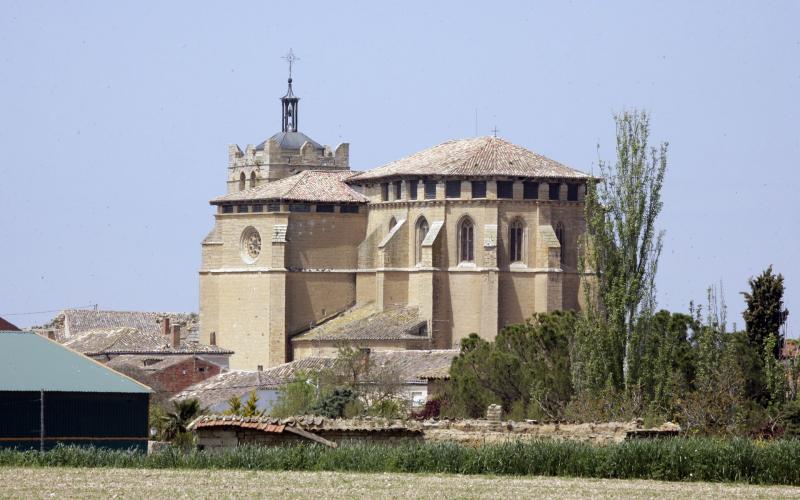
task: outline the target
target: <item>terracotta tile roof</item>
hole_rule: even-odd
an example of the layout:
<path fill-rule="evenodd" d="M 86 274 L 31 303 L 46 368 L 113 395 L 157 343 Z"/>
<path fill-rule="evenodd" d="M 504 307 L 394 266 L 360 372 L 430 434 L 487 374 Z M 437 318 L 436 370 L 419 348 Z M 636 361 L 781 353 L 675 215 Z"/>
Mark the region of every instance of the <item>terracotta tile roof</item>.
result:
<path fill-rule="evenodd" d="M 72 338 L 86 331 L 105 329 L 132 328 L 146 334 L 161 335 L 161 329 L 160 320 L 165 316 L 169 317 L 172 324 L 182 324 L 182 337 L 191 340 L 196 340 L 198 336 L 198 319 L 196 314 L 190 313 L 175 313 L 132 311 L 108 311 L 88 309 L 66 309 L 49 323 L 38 330 L 55 329 L 57 339 L 62 340 Z"/>
<path fill-rule="evenodd" d="M 419 378 L 426 380 L 450 380 L 450 365 L 445 366 L 443 365 L 420 373 Z"/>
<path fill-rule="evenodd" d="M 376 369 L 391 368 L 404 384 L 421 384 L 425 382 L 422 375 L 432 370 L 444 369 L 448 372 L 453 359 L 458 356 L 459 350 L 392 350 L 388 351 L 374 351 L 369 354 L 369 363 Z M 318 372 L 329 369 L 335 370 L 338 362 L 337 358 L 317 357 L 310 357 L 276 366 L 262 372 L 264 378 L 272 382 L 278 381 L 277 387 L 287 382 L 292 381 L 299 372 Z"/>
<path fill-rule="evenodd" d="M 301 341 L 330 340 L 423 340 L 429 337 L 417 335 L 419 327 L 426 322 L 419 317 L 418 309 L 411 307 L 397 307 L 381 311 L 373 303 L 352 308 L 320 325 L 292 338 L 292 342 Z"/>
<path fill-rule="evenodd" d="M 423 375 L 434 370 L 447 370 L 448 372 L 454 358 L 458 357 L 459 349 L 442 349 L 440 350 L 425 350 L 379 351 L 370 353 L 370 361 L 377 368 L 391 367 L 406 384 L 421 384 L 425 383 Z"/>
<path fill-rule="evenodd" d="M 198 399 L 202 407 L 207 408 L 226 401 L 234 396 L 245 396 L 252 391 L 276 389 L 284 382 L 275 378 L 262 371 L 251 371 L 234 370 L 224 372 L 193 385 L 182 391 L 173 397 L 174 400 L 189 399 Z"/>
<path fill-rule="evenodd" d="M 127 366 L 132 366 L 147 372 L 159 372 L 171 366 L 195 359 L 201 359 L 206 362 L 213 363 L 206 359 L 194 354 L 169 354 L 171 355 L 146 354 L 142 355 L 138 354 L 132 355 L 121 355 L 117 356 L 104 364 L 115 369 L 121 368 Z"/>
<path fill-rule="evenodd" d="M 183 339 L 178 349 L 171 346 L 171 336 L 140 331 L 136 328 L 120 328 L 98 329 L 86 331 L 63 342 L 65 346 L 89 356 L 106 355 L 137 354 L 233 354 L 232 351 L 216 346 L 205 345 Z"/>
<path fill-rule="evenodd" d="M 244 201 L 279 200 L 303 202 L 325 202 L 367 203 L 369 199 L 342 181 L 353 175 L 352 171 L 337 171 L 307 170 L 286 178 L 262 184 L 256 187 L 237 192 L 227 194 L 213 199 L 210 204 L 221 204 L 227 202 Z"/>
<path fill-rule="evenodd" d="M 357 183 L 386 177 L 403 176 L 424 176 L 487 177 L 501 176 L 570 179 L 587 179 L 588 175 L 500 138 L 490 136 L 459 140 L 449 141 L 424 150 L 402 159 L 391 162 L 383 166 L 357 174 L 346 180 L 350 183 Z"/>

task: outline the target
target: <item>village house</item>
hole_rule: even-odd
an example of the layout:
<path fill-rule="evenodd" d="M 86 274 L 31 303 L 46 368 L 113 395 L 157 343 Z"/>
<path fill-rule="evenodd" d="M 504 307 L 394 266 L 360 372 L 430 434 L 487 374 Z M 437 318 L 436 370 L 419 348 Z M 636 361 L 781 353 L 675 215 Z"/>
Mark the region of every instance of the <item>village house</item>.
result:
<path fill-rule="evenodd" d="M 48 324 L 32 329 L 37 333 L 62 342 L 69 340 L 85 332 L 99 330 L 110 330 L 122 328 L 129 328 L 137 330 L 142 333 L 156 335 L 163 333 L 162 319 L 167 317 L 172 324 L 182 325 L 181 338 L 191 342 L 199 341 L 197 315 L 193 313 L 174 313 L 131 311 L 114 311 L 91 309 L 66 309 L 57 314 Z"/>
<path fill-rule="evenodd" d="M 315 442 L 334 448 L 343 443 L 397 444 L 411 442 L 421 442 L 423 438 L 423 430 L 421 426 L 402 421 L 379 419 L 332 419 L 316 416 L 302 416 L 279 419 L 268 417 L 251 417 L 207 415 L 198 418 L 188 425 L 188 429 L 196 434 L 198 449 L 211 453 L 218 452 L 244 445 L 275 446 L 301 442 Z"/>
<path fill-rule="evenodd" d="M 298 130 L 299 98 L 293 93 L 291 77 L 282 102 L 282 130 L 257 145 L 229 146 L 225 194 L 210 201 L 216 212 L 214 225 L 202 244 L 200 279 L 200 340 L 232 350 L 231 368 L 249 370 L 272 367 L 309 356 L 331 356 L 338 344 L 371 349 L 453 349 L 473 331 L 490 341 L 504 325 L 522 322 L 534 313 L 579 308 L 578 240 L 585 231 L 583 203 L 588 175 L 498 137 L 480 137 L 448 141 L 363 173 L 350 170 L 349 143 L 325 147 Z"/>
<path fill-rule="evenodd" d="M 294 380 L 299 373 L 313 374 L 328 370 L 334 371 L 341 368 L 341 360 L 333 357 L 308 357 L 261 371 L 232 370 L 200 382 L 178 393 L 173 399 L 198 399 L 202 407 L 207 409 L 207 413 L 222 413 L 229 409 L 228 400 L 232 397 L 239 397 L 244 402 L 251 392 L 255 391 L 258 397 L 258 410 L 268 413 L 277 400 L 281 387 Z M 389 375 L 396 383 L 396 398 L 406 401 L 411 408 L 419 408 L 428 400 L 428 380 L 420 376 L 427 373 L 447 371 L 452 361 L 459 353 L 455 350 L 400 350 L 364 353 L 363 363 L 371 369 Z"/>
<path fill-rule="evenodd" d="M 63 342 L 64 345 L 85 355 L 102 362 L 109 361 L 119 356 L 138 357 L 143 364 L 149 364 L 148 360 L 179 356 L 197 355 L 224 368 L 228 368 L 229 358 L 234 352 L 219 346 L 203 344 L 189 340 L 183 335 L 180 324 L 170 324 L 169 318 L 165 318 L 160 322 L 161 332 L 156 334 L 150 329 L 143 331 L 136 328 L 126 327 L 91 329 L 72 336 Z"/>
<path fill-rule="evenodd" d="M 223 367 L 201 356 L 189 354 L 191 355 L 118 355 L 105 364 L 113 369 L 147 385 L 154 390 L 153 399 L 158 401 L 163 402 L 186 388 L 219 374 L 224 371 Z"/>

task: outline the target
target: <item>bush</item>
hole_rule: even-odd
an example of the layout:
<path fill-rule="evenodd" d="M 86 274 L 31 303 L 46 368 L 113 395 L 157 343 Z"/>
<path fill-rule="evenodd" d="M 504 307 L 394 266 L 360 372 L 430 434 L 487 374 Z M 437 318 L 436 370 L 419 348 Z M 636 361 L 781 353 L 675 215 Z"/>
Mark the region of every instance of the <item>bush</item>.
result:
<path fill-rule="evenodd" d="M 636 440 L 605 446 L 563 441 L 538 441 L 527 443 L 509 443 L 472 448 L 449 443 L 410 443 L 394 446 L 355 444 L 331 448 L 313 444 L 269 448 L 246 446 L 214 454 L 197 451 L 185 453 L 175 447 L 148 455 L 138 452 L 60 446 L 47 452 L 0 450 L 0 466 L 32 467 L 39 466 L 202 469 L 302 470 L 327 471 L 534 475 L 682 481 L 743 482 L 747 483 L 800 485 L 800 440 L 782 440 L 763 442 L 741 439 L 675 438 L 659 440 Z"/>
<path fill-rule="evenodd" d="M 319 415 L 329 418 L 340 418 L 345 416 L 345 411 L 348 407 L 348 405 L 356 400 L 357 396 L 354 391 L 348 388 L 336 388 L 328 395 L 322 398 L 311 408 L 310 412 L 315 415 Z"/>

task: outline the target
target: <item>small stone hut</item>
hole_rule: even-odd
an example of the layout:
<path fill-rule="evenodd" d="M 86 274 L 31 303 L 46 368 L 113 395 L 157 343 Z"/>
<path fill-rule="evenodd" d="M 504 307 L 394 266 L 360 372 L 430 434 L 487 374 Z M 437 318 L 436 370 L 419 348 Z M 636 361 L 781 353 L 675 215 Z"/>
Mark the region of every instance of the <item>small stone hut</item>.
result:
<path fill-rule="evenodd" d="M 251 417 L 208 415 L 197 418 L 187 428 L 195 432 L 199 449 L 213 452 L 248 444 L 268 446 L 275 446 L 306 441 L 320 443 L 334 448 L 343 443 L 364 442 L 388 444 L 423 440 L 423 432 L 420 426 L 409 426 L 407 422 L 377 418 L 343 419 L 332 419 L 316 416 L 302 416 L 283 419 L 268 417 Z"/>

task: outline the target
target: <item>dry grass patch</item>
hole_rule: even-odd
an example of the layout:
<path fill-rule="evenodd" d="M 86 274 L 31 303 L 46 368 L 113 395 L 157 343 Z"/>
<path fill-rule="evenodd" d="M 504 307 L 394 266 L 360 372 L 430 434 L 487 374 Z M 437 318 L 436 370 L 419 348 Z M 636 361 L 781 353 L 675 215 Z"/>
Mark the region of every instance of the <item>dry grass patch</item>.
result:
<path fill-rule="evenodd" d="M 196 498 L 245 497 L 314 498 L 510 498 L 526 497 L 547 498 L 652 498 L 668 496 L 672 498 L 724 497 L 729 498 L 797 498 L 800 494 L 800 488 L 794 487 L 706 483 L 685 483 L 652 481 L 508 476 L 400 474 L 394 473 L 290 472 L 227 470 L 198 470 L 82 468 L 0 468 L 0 498 Z"/>

